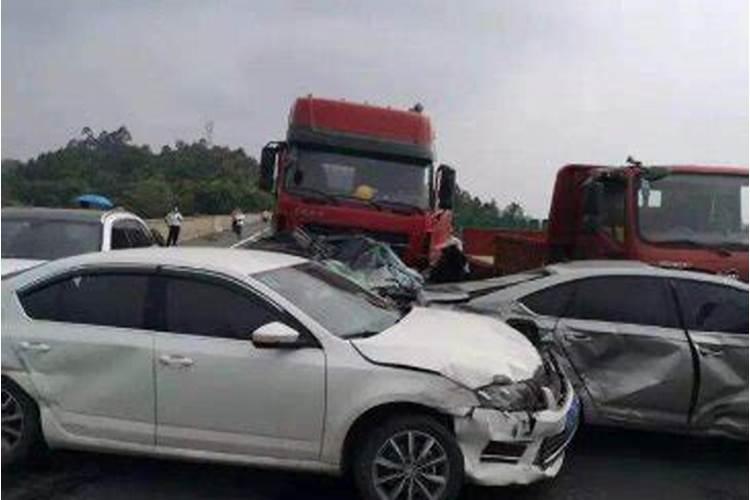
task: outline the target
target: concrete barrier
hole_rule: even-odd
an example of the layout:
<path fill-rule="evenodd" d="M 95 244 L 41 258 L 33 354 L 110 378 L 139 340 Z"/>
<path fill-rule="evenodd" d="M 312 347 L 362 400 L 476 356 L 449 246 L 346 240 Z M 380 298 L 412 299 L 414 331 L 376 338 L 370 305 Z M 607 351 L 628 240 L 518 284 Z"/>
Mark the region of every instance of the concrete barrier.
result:
<path fill-rule="evenodd" d="M 216 215 L 214 216 L 195 216 L 185 217 L 182 222 L 180 237 L 180 241 L 186 241 L 207 236 L 216 233 L 222 232 L 231 229 L 231 216 L 227 215 Z M 163 219 L 148 219 L 146 221 L 150 227 L 158 231 L 166 238 L 168 231 L 167 225 Z M 246 224 L 255 220 L 260 215 L 254 214 L 246 214 Z"/>

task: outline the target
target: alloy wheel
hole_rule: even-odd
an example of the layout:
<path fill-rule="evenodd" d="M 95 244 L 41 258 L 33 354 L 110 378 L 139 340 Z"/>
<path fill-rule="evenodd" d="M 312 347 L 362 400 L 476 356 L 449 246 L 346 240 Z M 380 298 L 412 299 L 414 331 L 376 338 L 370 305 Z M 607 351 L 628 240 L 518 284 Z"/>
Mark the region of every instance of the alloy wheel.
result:
<path fill-rule="evenodd" d="M 2 445 L 2 452 L 3 456 L 7 456 L 12 453 L 22 440 L 24 428 L 24 415 L 23 408 L 19 402 L 9 390 L 2 389 L 0 393 L 0 400 L 2 411 L 1 431 Z"/>
<path fill-rule="evenodd" d="M 379 448 L 372 465 L 372 480 L 379 497 L 384 500 L 438 500 L 445 490 L 448 483 L 450 471 L 448 456 L 444 448 L 436 438 L 424 432 L 413 430 L 406 430 L 392 436 Z"/>

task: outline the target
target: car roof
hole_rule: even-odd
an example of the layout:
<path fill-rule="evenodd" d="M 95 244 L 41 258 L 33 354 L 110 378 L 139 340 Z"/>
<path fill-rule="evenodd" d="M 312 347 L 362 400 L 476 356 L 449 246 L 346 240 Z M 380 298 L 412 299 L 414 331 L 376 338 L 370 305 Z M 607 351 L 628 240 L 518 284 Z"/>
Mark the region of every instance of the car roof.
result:
<path fill-rule="evenodd" d="M 66 221 L 99 223 L 106 217 L 111 214 L 131 214 L 123 209 L 104 210 L 73 208 L 24 207 L 4 207 L 2 210 L 2 217 L 15 218 Z"/>
<path fill-rule="evenodd" d="M 725 276 L 693 271 L 654 266 L 640 261 L 620 260 L 581 260 L 549 265 L 545 268 L 551 275 L 566 276 L 580 278 L 588 276 L 611 275 L 634 275 L 690 279 L 720 284 L 738 286 L 747 288 L 747 285 L 735 279 Z"/>
<path fill-rule="evenodd" d="M 256 250 L 203 247 L 172 247 L 152 248 L 127 249 L 104 252 L 90 253 L 57 260 L 34 269 L 40 275 L 55 274 L 72 268 L 83 267 L 144 266 L 144 267 L 169 266 L 234 274 L 247 275 L 295 265 L 307 262 L 306 259 L 282 253 Z"/>

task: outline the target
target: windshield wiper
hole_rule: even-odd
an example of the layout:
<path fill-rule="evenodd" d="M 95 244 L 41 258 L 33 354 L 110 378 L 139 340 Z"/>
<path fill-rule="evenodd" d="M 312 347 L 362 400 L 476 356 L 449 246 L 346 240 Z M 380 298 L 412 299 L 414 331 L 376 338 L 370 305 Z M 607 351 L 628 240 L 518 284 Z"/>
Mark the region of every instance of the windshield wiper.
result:
<path fill-rule="evenodd" d="M 416 205 L 405 202 L 398 201 L 392 200 L 387 200 L 379 199 L 378 202 L 379 203 L 386 206 L 391 206 L 394 208 L 401 207 L 409 210 L 413 213 L 415 212 L 420 214 L 424 213 L 424 209 Z"/>
<path fill-rule="evenodd" d="M 671 245 L 676 245 L 689 246 L 693 248 L 703 249 L 715 252 L 723 256 L 730 256 L 733 249 L 736 250 L 745 250 L 747 247 L 740 244 L 732 242 L 720 243 L 701 242 L 688 239 L 679 239 L 677 240 L 667 240 L 659 242 L 660 243 Z"/>
<path fill-rule="evenodd" d="M 353 196 L 340 194 L 332 195 L 335 199 L 342 199 L 354 201 L 370 205 L 380 211 L 384 208 L 378 203 L 374 201 L 360 198 Z"/>
<path fill-rule="evenodd" d="M 303 196 L 306 194 L 311 194 L 316 195 L 320 198 L 324 199 L 331 202 L 336 205 L 339 205 L 339 202 L 336 196 L 321 190 L 309 187 L 303 186 L 299 186 L 292 189 L 286 191 L 292 194 L 298 194 Z"/>

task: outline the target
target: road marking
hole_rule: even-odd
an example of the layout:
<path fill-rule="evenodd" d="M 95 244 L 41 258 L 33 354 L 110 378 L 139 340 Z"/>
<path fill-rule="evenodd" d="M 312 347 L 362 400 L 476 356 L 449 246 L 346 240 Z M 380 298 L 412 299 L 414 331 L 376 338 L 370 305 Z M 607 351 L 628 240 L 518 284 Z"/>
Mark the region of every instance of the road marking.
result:
<path fill-rule="evenodd" d="M 242 247 L 243 245 L 257 241 L 268 234 L 270 234 L 270 227 L 264 227 L 254 233 L 250 236 L 242 240 L 241 240 L 230 246 L 230 248 L 235 248 Z"/>

